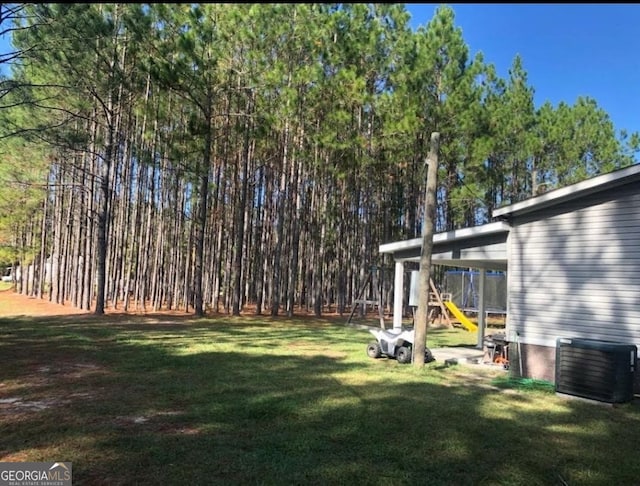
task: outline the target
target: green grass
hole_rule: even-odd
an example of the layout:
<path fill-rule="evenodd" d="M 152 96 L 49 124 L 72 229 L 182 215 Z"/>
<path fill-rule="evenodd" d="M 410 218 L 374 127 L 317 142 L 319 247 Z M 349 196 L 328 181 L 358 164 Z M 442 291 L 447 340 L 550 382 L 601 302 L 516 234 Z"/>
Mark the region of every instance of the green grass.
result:
<path fill-rule="evenodd" d="M 585 485 L 636 484 L 640 473 L 640 462 L 635 458 L 640 412 L 634 403 L 611 407 L 558 397 L 549 386 L 528 386 L 490 368 L 457 366 L 447 367 L 437 361 L 419 369 L 387 359 L 371 360 L 364 351 L 371 336 L 367 331 L 312 319 L 225 318 L 152 322 L 143 318 L 96 318 L 84 315 L 52 319 L 0 319 L 0 432 L 0 461 L 72 461 L 75 485 L 117 484 L 354 484 Z M 471 332 L 429 331 L 429 347 L 466 342 Z"/>
<path fill-rule="evenodd" d="M 4 291 L 8 291 L 12 289 L 14 284 L 11 282 L 6 282 L 2 281 L 1 283 L 0 281 L 0 292 Z"/>

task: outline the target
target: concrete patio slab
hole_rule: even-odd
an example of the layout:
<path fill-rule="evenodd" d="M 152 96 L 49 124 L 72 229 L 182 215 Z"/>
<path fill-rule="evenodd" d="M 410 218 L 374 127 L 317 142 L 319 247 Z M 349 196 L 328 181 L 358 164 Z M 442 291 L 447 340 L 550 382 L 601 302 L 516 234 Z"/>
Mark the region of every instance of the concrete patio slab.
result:
<path fill-rule="evenodd" d="M 485 354 L 483 350 L 473 347 L 443 347 L 439 348 L 429 348 L 436 359 L 437 362 L 444 363 L 445 365 L 464 364 L 473 364 L 478 365 L 485 364 L 484 362 Z M 486 364 L 490 366 L 497 366 L 487 362 Z"/>

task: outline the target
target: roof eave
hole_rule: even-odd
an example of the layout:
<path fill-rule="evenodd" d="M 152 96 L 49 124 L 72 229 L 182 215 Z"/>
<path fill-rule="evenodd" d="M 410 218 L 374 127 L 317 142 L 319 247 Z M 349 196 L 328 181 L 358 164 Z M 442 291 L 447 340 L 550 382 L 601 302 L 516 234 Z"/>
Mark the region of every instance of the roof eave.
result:
<path fill-rule="evenodd" d="M 542 195 L 525 200 L 511 205 L 496 209 L 492 213 L 493 218 L 503 219 L 511 216 L 524 214 L 544 209 L 553 206 L 581 197 L 596 193 L 640 180 L 640 164 L 636 164 L 626 168 L 591 178 L 584 181 L 551 191 Z"/>
<path fill-rule="evenodd" d="M 483 225 L 469 228 L 464 228 L 435 234 L 433 240 L 434 244 L 439 243 L 456 241 L 484 236 L 504 232 L 508 232 L 510 228 L 509 224 L 503 221 L 499 221 Z M 422 238 L 414 238 L 414 239 L 388 243 L 379 246 L 379 253 L 395 253 L 402 250 L 406 250 L 422 246 Z"/>

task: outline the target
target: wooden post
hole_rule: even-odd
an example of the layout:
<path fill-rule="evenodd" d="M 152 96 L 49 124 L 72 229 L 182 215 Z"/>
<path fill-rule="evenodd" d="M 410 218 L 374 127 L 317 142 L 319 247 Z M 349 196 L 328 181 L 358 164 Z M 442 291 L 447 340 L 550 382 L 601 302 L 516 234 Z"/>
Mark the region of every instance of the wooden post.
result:
<path fill-rule="evenodd" d="M 418 305 L 415 322 L 414 331 L 413 362 L 415 367 L 424 367 L 428 317 L 428 306 L 430 286 L 430 272 L 435 222 L 436 197 L 439 141 L 439 133 L 434 131 L 431 135 L 431 142 L 429 154 L 426 160 L 427 168 L 427 176 L 425 196 L 424 221 L 422 231 L 422 242 L 419 273 L 419 288 Z"/>
<path fill-rule="evenodd" d="M 441 310 L 441 315 L 444 316 L 446 321 L 449 328 L 452 328 L 453 326 L 449 317 L 447 309 L 432 279 L 430 277 L 430 287 L 435 296 L 439 306 Z"/>
<path fill-rule="evenodd" d="M 361 286 L 359 290 L 356 298 L 352 304 L 352 309 L 349 317 L 347 323 L 351 323 L 353 317 L 359 304 L 361 304 L 363 299 L 364 294 L 371 280 L 372 275 L 370 270 L 364 282 Z"/>

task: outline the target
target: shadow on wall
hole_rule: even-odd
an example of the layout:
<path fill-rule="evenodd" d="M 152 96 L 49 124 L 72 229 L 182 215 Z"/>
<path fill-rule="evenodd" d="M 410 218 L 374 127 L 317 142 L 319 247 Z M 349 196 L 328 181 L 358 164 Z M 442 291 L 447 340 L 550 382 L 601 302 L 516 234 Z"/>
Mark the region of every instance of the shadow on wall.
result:
<path fill-rule="evenodd" d="M 630 184 L 616 190 L 563 204 L 532 216 L 516 219 L 511 234 L 511 252 L 509 274 L 509 312 L 510 338 L 513 342 L 516 331 L 520 334 L 522 352 L 523 374 L 535 378 L 548 379 L 554 375 L 555 357 L 555 342 L 558 337 L 583 338 L 634 344 L 640 343 L 640 308 L 637 304 L 637 297 L 640 293 L 640 255 L 637 250 L 637 239 L 640 235 L 640 193 Z M 511 359 L 519 361 L 516 349 Z"/>

